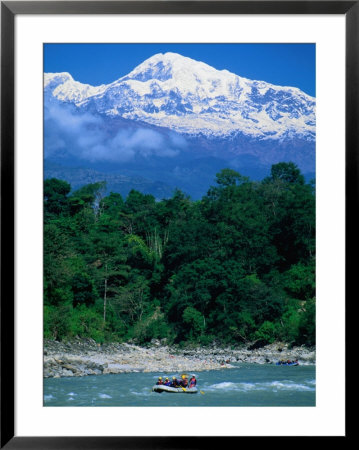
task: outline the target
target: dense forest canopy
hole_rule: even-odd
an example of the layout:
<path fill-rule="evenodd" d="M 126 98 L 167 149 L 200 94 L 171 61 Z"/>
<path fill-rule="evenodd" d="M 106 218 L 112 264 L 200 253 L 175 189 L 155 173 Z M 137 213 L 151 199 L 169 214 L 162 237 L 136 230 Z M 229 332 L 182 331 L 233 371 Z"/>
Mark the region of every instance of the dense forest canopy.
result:
<path fill-rule="evenodd" d="M 131 341 L 142 344 L 156 338 L 172 343 L 205 345 L 215 341 L 225 344 L 236 344 L 259 340 L 270 343 L 276 340 L 311 345 L 315 343 L 315 198 L 314 185 L 306 182 L 294 163 L 280 163 L 272 166 L 270 176 L 257 183 L 230 169 L 223 169 L 217 176 L 215 183 L 201 200 L 193 201 L 178 189 L 171 198 L 158 201 L 152 196 L 132 190 L 124 200 L 117 192 L 105 196 L 105 183 L 94 183 L 73 191 L 67 182 L 52 178 L 44 181 L 44 330 L 46 338 L 57 339 L 88 336 L 99 342 L 112 341 Z"/>

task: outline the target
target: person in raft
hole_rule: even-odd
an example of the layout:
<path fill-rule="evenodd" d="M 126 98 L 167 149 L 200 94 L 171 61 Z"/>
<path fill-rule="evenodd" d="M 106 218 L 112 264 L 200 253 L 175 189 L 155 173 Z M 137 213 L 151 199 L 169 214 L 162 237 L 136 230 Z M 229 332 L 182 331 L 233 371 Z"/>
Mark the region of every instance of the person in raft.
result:
<path fill-rule="evenodd" d="M 171 387 L 178 388 L 180 386 L 178 381 L 176 377 L 174 375 L 172 378 Z"/>
<path fill-rule="evenodd" d="M 167 386 L 171 386 L 171 382 L 167 376 L 165 379 L 164 385 Z"/>
<path fill-rule="evenodd" d="M 157 381 L 156 385 L 163 385 L 162 377 L 158 377 L 158 381 Z"/>
<path fill-rule="evenodd" d="M 192 377 L 189 382 L 189 388 L 192 388 L 196 386 L 196 379 L 194 375 L 192 375 Z"/>
<path fill-rule="evenodd" d="M 180 386 L 185 387 L 189 386 L 188 385 L 188 378 L 184 375 L 181 376 L 180 384 L 179 382 Z"/>

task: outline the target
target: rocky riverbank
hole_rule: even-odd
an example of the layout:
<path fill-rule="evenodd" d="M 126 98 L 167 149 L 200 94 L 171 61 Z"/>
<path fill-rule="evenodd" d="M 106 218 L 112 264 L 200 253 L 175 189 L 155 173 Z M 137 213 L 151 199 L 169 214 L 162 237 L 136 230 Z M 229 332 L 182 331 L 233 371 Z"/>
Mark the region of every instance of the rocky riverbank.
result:
<path fill-rule="evenodd" d="M 190 349 L 181 349 L 175 346 L 171 347 L 155 340 L 148 347 L 140 347 L 134 344 L 122 343 L 105 344 L 101 345 L 90 339 L 82 340 L 78 339 L 70 342 L 44 341 L 44 378 L 95 375 L 114 373 L 141 372 L 175 373 L 227 369 L 234 368 L 233 364 L 242 363 L 273 364 L 281 359 L 290 360 L 298 359 L 300 365 L 315 364 L 315 348 L 299 347 L 289 348 L 287 344 L 279 343 L 263 346 L 254 344 L 238 347 L 221 348 L 214 345 L 207 347 L 198 347 Z"/>

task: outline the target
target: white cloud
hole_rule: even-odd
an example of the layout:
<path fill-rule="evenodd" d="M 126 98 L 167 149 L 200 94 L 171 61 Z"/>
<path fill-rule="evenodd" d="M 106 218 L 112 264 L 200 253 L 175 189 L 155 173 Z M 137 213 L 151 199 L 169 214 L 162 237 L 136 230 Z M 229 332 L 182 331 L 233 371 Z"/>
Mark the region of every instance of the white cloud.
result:
<path fill-rule="evenodd" d="M 131 160 L 137 155 L 145 157 L 157 156 L 170 158 L 176 156 L 187 144 L 184 138 L 173 133 L 161 133 L 149 128 L 139 128 L 138 126 L 123 128 L 114 131 L 109 125 L 110 118 L 106 118 L 86 112 L 80 112 L 72 105 L 48 101 L 45 107 L 44 122 L 45 148 L 45 156 L 71 156 L 90 161 L 122 162 Z"/>

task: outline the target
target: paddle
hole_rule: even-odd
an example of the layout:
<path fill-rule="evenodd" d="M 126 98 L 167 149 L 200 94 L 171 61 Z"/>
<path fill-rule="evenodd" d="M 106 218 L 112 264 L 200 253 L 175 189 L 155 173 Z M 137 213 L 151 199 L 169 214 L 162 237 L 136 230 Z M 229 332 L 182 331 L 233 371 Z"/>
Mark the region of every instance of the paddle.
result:
<path fill-rule="evenodd" d="M 182 386 L 180 386 L 183 391 L 186 392 L 186 388 L 185 388 Z M 203 396 L 205 394 L 204 391 L 200 390 L 200 392 Z"/>

